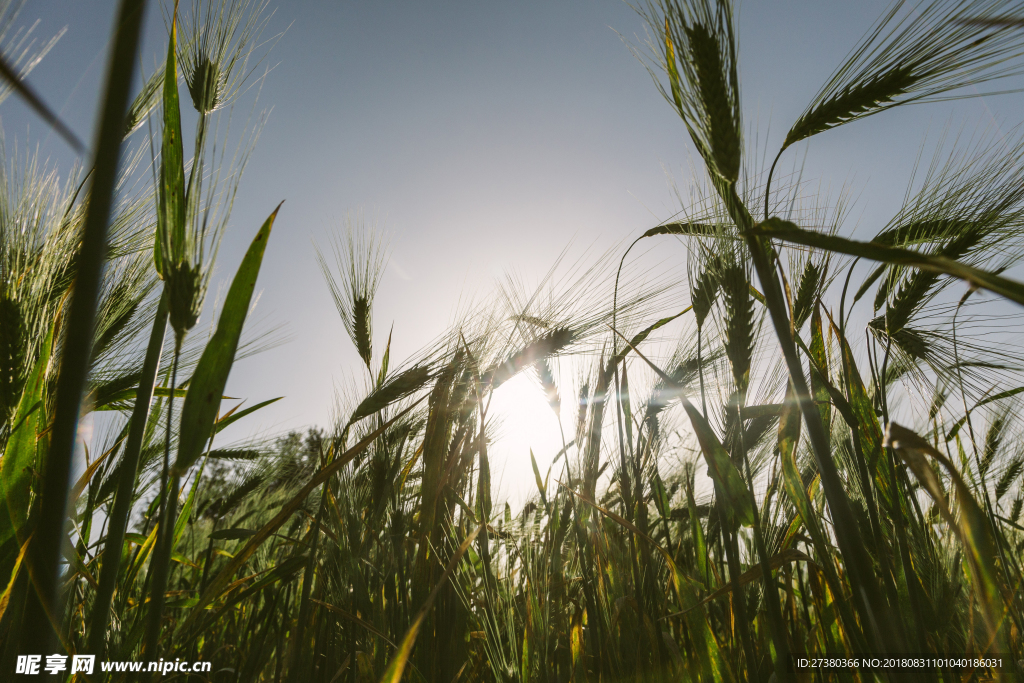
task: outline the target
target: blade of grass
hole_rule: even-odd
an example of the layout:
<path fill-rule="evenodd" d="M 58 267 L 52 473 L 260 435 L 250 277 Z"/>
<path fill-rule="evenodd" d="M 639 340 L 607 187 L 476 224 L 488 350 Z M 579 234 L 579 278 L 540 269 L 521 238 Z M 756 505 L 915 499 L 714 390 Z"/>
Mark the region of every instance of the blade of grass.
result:
<path fill-rule="evenodd" d="M 890 422 L 886 430 L 885 444 L 897 452 L 935 500 L 941 513 L 951 527 L 957 530 L 968 555 L 972 578 L 976 586 L 989 636 L 989 645 L 995 645 L 993 652 L 1009 652 L 1002 633 L 1005 610 L 1003 603 L 1003 588 L 999 580 L 999 574 L 994 561 L 997 555 L 995 542 L 991 535 L 988 519 L 954 464 L 924 438 L 894 422 Z M 927 454 L 940 463 L 947 472 L 955 488 L 960 512 L 959 522 L 952 514 L 935 473 L 922 455 Z"/>
<path fill-rule="evenodd" d="M 55 634 L 47 616 L 58 606 L 58 574 L 69 483 L 82 397 L 92 354 L 92 338 L 102 271 L 107 251 L 107 232 L 121 157 L 124 124 L 129 102 L 129 93 L 135 69 L 145 3 L 141 0 L 122 0 L 115 19 L 115 36 L 105 88 L 95 150 L 94 170 L 73 287 L 65 325 L 79 342 L 64 346 L 57 383 L 50 451 L 41 494 L 40 517 L 30 562 L 38 590 L 29 595 L 21 641 L 33 651 L 51 652 Z"/>
<path fill-rule="evenodd" d="M 782 551 L 768 559 L 769 566 L 774 570 L 781 568 L 785 564 L 798 561 L 804 561 L 813 564 L 811 558 L 798 549 L 792 548 Z M 700 607 L 718 598 L 728 594 L 734 590 L 733 582 L 729 581 L 708 595 L 697 604 L 692 606 L 681 612 L 668 615 L 664 618 L 680 616 L 692 610 Z M 762 570 L 760 566 L 749 569 L 739 576 L 737 582 L 740 586 L 752 583 L 759 578 L 763 578 Z"/>
<path fill-rule="evenodd" d="M 25 385 L 13 419 L 12 426 L 0 464 L 0 519 L 4 522 L 0 527 L 0 577 L 10 566 L 8 560 L 25 541 L 25 528 L 28 520 L 32 489 L 32 471 L 40 467 L 38 460 L 40 453 L 38 446 L 39 434 L 46 429 L 45 409 L 43 404 L 47 373 L 53 345 L 53 329 L 52 326 L 41 348 L 41 353 Z"/>
<path fill-rule="evenodd" d="M 411 411 L 427 397 L 422 397 L 342 454 L 337 457 L 327 466 L 318 471 L 290 500 L 281 507 L 281 511 L 258 531 L 209 584 L 191 613 L 177 628 L 177 633 L 183 633 L 200 616 L 202 609 L 218 596 L 229 582 L 231 577 L 239 570 L 265 541 L 269 538 L 299 509 L 306 498 L 313 490 L 324 483 L 347 463 L 361 453 L 392 425 Z"/>
<path fill-rule="evenodd" d="M 783 404 L 786 408 L 780 417 L 778 443 L 785 489 L 811 539 L 820 560 L 823 574 L 840 612 L 844 629 L 849 633 L 860 650 L 864 650 L 864 640 L 859 626 L 851 613 L 832 558 L 832 551 L 808 493 L 804 486 L 796 461 L 796 455 L 800 432 L 800 413 L 794 390 L 791 384 L 787 388 L 787 401 Z"/>
<path fill-rule="evenodd" d="M 419 610 L 398 647 L 398 651 L 391 660 L 384 674 L 380 679 L 380 683 L 399 683 L 410 656 L 421 626 L 429 612 L 440 590 L 448 581 L 464 554 L 483 527 L 483 524 L 468 535 L 453 555 L 441 577 Z"/>
<path fill-rule="evenodd" d="M 685 388 L 647 358 L 617 331 L 614 332 L 669 386 L 678 390 L 678 394 L 696 435 L 707 465 L 709 474 L 716 484 L 718 492 L 723 498 L 725 512 L 728 519 L 735 523 L 748 526 L 753 524 L 753 506 L 748 491 L 740 473 L 708 422 L 683 393 Z"/>
<path fill-rule="evenodd" d="M 238 269 L 229 289 L 215 332 L 207 344 L 197 365 L 182 408 L 178 453 L 173 470 L 182 475 L 196 462 L 212 432 L 227 379 L 233 364 L 243 326 L 246 319 L 269 236 L 281 205 L 279 204 L 266 220 L 253 240 Z"/>
<path fill-rule="evenodd" d="M 22 563 L 28 549 L 31 538 L 31 534 L 22 544 L 17 556 L 7 585 L 2 595 L 0 595 L 0 620 L 6 611 L 11 599 L 15 584 L 17 580 Z"/>
<path fill-rule="evenodd" d="M 975 267 L 969 266 L 945 257 L 923 254 L 910 250 L 868 242 L 862 242 L 802 229 L 790 222 L 775 218 L 771 218 L 744 233 L 751 237 L 760 236 L 891 264 L 911 266 L 922 270 L 951 276 L 965 281 L 973 287 L 988 290 L 1024 306 L 1024 284 Z"/>
<path fill-rule="evenodd" d="M 646 541 L 664 558 L 673 576 L 673 586 L 683 610 L 677 614 L 684 615 L 690 613 L 690 608 L 697 605 L 697 595 L 692 582 L 684 576 L 670 553 L 632 523 L 581 494 L 559 482 L 560 486 L 571 494 L 602 514 Z M 731 673 L 721 660 L 717 641 L 704 613 L 692 615 L 689 621 L 691 635 L 699 639 L 704 647 L 698 648 L 698 653 L 702 666 L 702 676 L 709 681 L 728 681 L 732 679 Z"/>
<path fill-rule="evenodd" d="M 796 347 L 784 297 L 763 238 L 753 233 L 753 220 L 737 195 L 734 187 L 720 188 L 721 194 L 743 234 L 757 274 L 764 290 L 766 303 L 787 367 L 797 400 L 807 426 L 810 444 L 820 473 L 823 489 L 831 511 L 837 540 L 854 587 L 854 593 L 865 621 L 869 625 L 873 647 L 878 653 L 899 652 L 904 648 L 901 640 L 891 632 L 890 608 L 881 592 L 870 558 L 867 554 L 847 495 L 834 460 L 819 410 L 810 393 Z"/>
<path fill-rule="evenodd" d="M 214 423 L 213 430 L 214 435 L 218 433 L 236 421 L 280 400 L 285 397 L 277 397 L 259 403 L 255 405 L 235 413 L 230 414 L 222 417 Z"/>
<path fill-rule="evenodd" d="M 151 590 L 153 596 L 146 639 L 148 657 L 155 657 L 163 606 L 162 602 L 170 560 L 177 534 L 177 504 L 178 482 L 199 457 L 205 444 L 211 437 L 225 386 L 233 364 L 235 355 L 273 223 L 280 208 L 280 203 L 266 220 L 251 243 L 232 281 L 215 331 L 203 351 L 186 395 L 181 416 L 177 457 L 170 471 L 170 485 L 166 490 L 169 496 L 161 519 L 164 529 L 153 560 L 154 568 Z"/>

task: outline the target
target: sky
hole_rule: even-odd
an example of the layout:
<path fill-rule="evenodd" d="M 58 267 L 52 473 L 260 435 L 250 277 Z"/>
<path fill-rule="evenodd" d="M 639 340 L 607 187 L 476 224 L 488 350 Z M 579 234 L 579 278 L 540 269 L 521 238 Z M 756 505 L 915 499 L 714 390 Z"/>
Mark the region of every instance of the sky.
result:
<path fill-rule="evenodd" d="M 615 248 L 681 209 L 674 187 L 686 192 L 695 155 L 683 126 L 629 46 L 643 46 L 645 25 L 630 6 L 617 0 L 554 0 L 506 2 L 296 1 L 275 2 L 263 37 L 275 40 L 260 69 L 269 68 L 260 88 L 248 91 L 236 106 L 235 123 L 241 125 L 252 111 L 270 111 L 244 176 L 219 254 L 212 292 L 233 273 L 252 236 L 277 203 L 284 200 L 261 271 L 257 317 L 265 327 L 281 325 L 289 342 L 235 365 L 227 393 L 254 402 L 286 396 L 227 436 L 267 435 L 329 422 L 337 390 L 360 373 L 360 361 L 345 334 L 315 260 L 313 244 L 325 245 L 349 216 L 376 224 L 389 236 L 391 257 L 375 302 L 375 342 L 381 349 L 393 324 L 392 359 L 406 358 L 445 331 L 462 302 L 489 290 L 510 269 L 535 282 L 568 245 L 574 255 Z M 746 0 L 738 9 L 742 101 L 748 151 L 777 149 L 790 125 L 888 3 L 877 0 Z M 1007 130 L 1017 122 L 1020 94 L 898 109 L 824 134 L 787 152 L 780 169 L 804 161 L 804 177 L 835 193 L 845 187 L 852 201 L 850 233 L 874 232 L 897 210 L 924 140 L 934 141 L 945 126 Z M 31 26 L 40 40 L 67 31 L 27 80 L 80 137 L 91 143 L 116 3 L 27 0 L 15 26 Z M 543 469 L 557 448 L 557 427 L 532 380 L 525 376 L 510 383 L 496 407 L 505 413 L 496 471 L 505 494 L 518 501 L 534 487 L 528 452 L 532 446 Z M 75 158 L 68 148 L 13 97 L 0 105 L 0 120 L 8 148 L 32 149 L 65 173 Z M 149 73 L 166 48 L 166 29 L 158 3 L 150 3 L 141 60 Z M 685 261 L 681 244 L 659 246 L 659 259 Z"/>

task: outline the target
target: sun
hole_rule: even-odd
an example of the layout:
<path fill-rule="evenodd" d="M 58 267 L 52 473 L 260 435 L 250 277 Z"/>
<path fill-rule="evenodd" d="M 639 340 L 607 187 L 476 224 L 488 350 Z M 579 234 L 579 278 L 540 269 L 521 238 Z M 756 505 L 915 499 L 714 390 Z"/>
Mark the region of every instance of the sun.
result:
<path fill-rule="evenodd" d="M 530 460 L 530 451 L 532 450 L 542 477 L 546 476 L 553 459 L 562 448 L 562 439 L 557 419 L 543 392 L 534 373 L 522 372 L 500 386 L 494 393 L 488 412 L 488 418 L 495 421 L 494 441 L 488 451 L 490 460 L 495 499 L 508 501 L 513 510 L 517 510 L 529 497 L 537 495 L 537 486 Z M 559 475 L 553 471 L 551 477 L 552 483 Z"/>

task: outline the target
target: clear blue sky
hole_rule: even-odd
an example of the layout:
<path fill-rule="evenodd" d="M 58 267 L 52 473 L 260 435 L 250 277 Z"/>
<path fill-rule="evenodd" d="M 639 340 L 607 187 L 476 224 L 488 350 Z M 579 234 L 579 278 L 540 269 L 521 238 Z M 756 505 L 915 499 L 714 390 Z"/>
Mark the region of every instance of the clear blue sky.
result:
<path fill-rule="evenodd" d="M 393 267 L 386 272 L 377 300 L 375 326 L 381 345 L 394 320 L 394 357 L 403 358 L 445 330 L 461 296 L 486 288 L 509 267 L 533 277 L 541 275 L 569 242 L 606 248 L 659 222 L 679 209 L 668 176 L 685 189 L 692 150 L 682 125 L 618 34 L 639 45 L 643 23 L 629 6 L 617 0 L 553 0 L 505 2 L 313 2 L 278 2 L 266 35 L 286 31 L 267 58 L 273 68 L 263 87 L 260 105 L 273 108 L 242 184 L 216 269 L 220 276 L 233 273 L 245 246 L 266 215 L 284 199 L 260 279 L 259 314 L 287 326 L 292 342 L 237 365 L 228 392 L 255 401 L 286 395 L 256 422 L 272 432 L 328 422 L 335 386 L 359 371 L 359 361 L 344 333 L 314 259 L 312 240 L 321 241 L 353 211 L 378 220 L 391 236 Z M 748 0 L 739 6 L 740 65 L 746 122 L 774 152 L 792 121 L 888 3 L 877 0 Z M 875 231 L 898 207 L 925 133 L 936 136 L 945 124 L 1016 123 L 1022 99 L 1017 95 L 958 103 L 903 108 L 814 138 L 804 175 L 851 189 L 862 230 Z M 22 25 L 40 19 L 36 34 L 46 38 L 66 26 L 67 33 L 29 80 L 82 138 L 90 141 L 115 2 L 29 1 L 20 15 Z M 30 145 L 65 169 L 71 158 L 63 144 L 11 97 L 0 109 L 8 147 Z M 143 55 L 149 70 L 165 48 L 166 35 L 158 6 L 151 3 Z M 508 463 L 505 479 L 533 486 L 527 458 Z M 801 144 L 783 162 L 791 165 L 807 148 Z"/>

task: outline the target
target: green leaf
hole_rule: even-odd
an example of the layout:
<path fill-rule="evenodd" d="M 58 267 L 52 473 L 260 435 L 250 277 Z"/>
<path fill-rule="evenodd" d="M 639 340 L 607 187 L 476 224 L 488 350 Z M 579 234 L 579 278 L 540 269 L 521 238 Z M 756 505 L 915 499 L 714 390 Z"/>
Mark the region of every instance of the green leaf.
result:
<path fill-rule="evenodd" d="M 521 671 L 520 678 L 521 683 L 529 683 L 531 671 L 530 625 L 528 622 L 524 629 L 521 658 L 520 671 Z"/>
<path fill-rule="evenodd" d="M 176 546 L 185 530 L 186 525 L 190 522 L 190 518 L 194 507 L 200 481 L 208 459 L 204 459 L 192 482 L 189 493 L 179 513 L 175 522 L 172 548 Z M 171 491 L 170 495 L 175 496 L 179 495 L 179 491 Z"/>
<path fill-rule="evenodd" d="M 165 258 L 174 261 L 181 258 L 184 252 L 186 211 L 184 158 L 177 78 L 176 51 L 176 21 L 172 21 L 171 32 L 163 80 L 163 128 L 160 165 L 160 180 L 158 187 L 157 233 L 154 250 L 154 260 L 157 272 L 162 278 L 166 275 Z"/>
<path fill-rule="evenodd" d="M 806 491 L 795 459 L 800 432 L 801 420 L 799 407 L 791 384 L 787 390 L 787 399 L 791 400 L 784 404 L 785 408 L 780 418 L 778 434 L 778 445 L 782 467 L 783 481 L 787 493 L 797 512 L 811 536 L 820 557 L 828 557 L 830 552 L 810 499 Z"/>
<path fill-rule="evenodd" d="M 194 568 L 199 567 L 190 560 L 182 553 L 178 551 L 174 551 L 171 556 L 171 559 L 176 562 L 190 566 Z M 188 601 L 187 602 L 178 606 L 190 606 L 198 601 L 198 596 L 193 596 L 184 600 Z M 169 601 L 165 606 L 172 605 Z"/>
<path fill-rule="evenodd" d="M 530 456 L 532 468 L 535 475 L 535 481 L 543 503 L 546 507 L 547 503 L 546 498 L 546 488 L 542 477 L 541 476 L 534 454 L 531 447 L 530 452 Z"/>
<path fill-rule="evenodd" d="M 247 315 L 268 239 L 280 204 L 262 226 L 245 255 L 228 292 L 216 330 L 206 346 L 198 363 L 182 409 L 178 455 L 173 468 L 183 474 L 199 457 L 207 440 L 211 437 L 220 402 L 234 359 L 242 329 Z"/>
<path fill-rule="evenodd" d="M 129 567 L 122 584 L 129 586 L 133 584 L 139 572 L 152 553 L 157 539 L 159 524 L 153 526 L 149 535 L 139 542 L 139 546 L 134 563 Z M 134 534 L 126 534 L 126 539 L 135 536 Z M 145 623 L 140 618 L 139 623 Z"/>
<path fill-rule="evenodd" d="M 952 462 L 925 439 L 908 429 L 891 422 L 886 429 L 885 444 L 896 451 L 936 502 L 940 512 L 950 526 L 958 531 L 968 557 L 968 564 L 989 633 L 988 639 L 992 652 L 1005 651 L 1006 644 L 1002 637 L 1001 623 L 1004 619 L 1003 595 L 1005 586 L 1001 586 L 995 560 L 998 555 L 988 518 L 975 499 L 963 478 Z M 948 506 L 943 489 L 935 472 L 925 458 L 925 453 L 945 467 L 956 492 L 960 515 L 955 518 Z M 1007 588 L 1006 595 L 1011 595 Z"/>
<path fill-rule="evenodd" d="M 127 410 L 133 406 L 125 403 L 136 399 L 137 392 L 137 386 L 107 395 L 98 400 L 95 409 L 98 410 Z M 153 396 L 158 397 L 168 397 L 171 393 L 171 389 L 167 387 L 153 387 Z M 173 391 L 175 398 L 184 398 L 187 394 L 187 388 L 177 388 Z M 232 397 L 223 396 L 222 399 L 228 399 Z M 134 378 L 137 383 L 137 377 Z"/>
<path fill-rule="evenodd" d="M 803 229 L 788 221 L 773 217 L 753 228 L 751 234 L 769 238 L 885 263 L 909 266 L 922 270 L 951 276 L 963 280 L 974 287 L 987 290 L 1024 306 L 1024 284 L 956 261 L 946 257 L 923 254 L 910 250 L 868 242 L 862 242 Z"/>
<path fill-rule="evenodd" d="M 666 325 L 691 310 L 694 306 L 690 305 L 677 314 L 660 319 L 634 336 L 629 342 L 627 346 L 610 359 L 608 367 L 611 370 L 626 357 L 631 349 L 645 341 L 652 332 Z"/>
<path fill-rule="evenodd" d="M 474 539 L 483 528 L 482 524 L 468 535 L 453 555 L 440 579 L 421 607 L 402 640 L 396 653 L 387 668 L 379 683 L 399 683 L 411 653 L 420 629 L 440 589 L 448 583 L 450 577 L 464 554 Z"/>
<path fill-rule="evenodd" d="M 739 472 L 711 427 L 700 412 L 681 392 L 680 398 L 696 435 L 706 462 L 709 475 L 716 484 L 716 493 L 721 499 L 726 518 L 734 523 L 747 526 L 754 525 L 754 510 L 750 495 Z"/>
<path fill-rule="evenodd" d="M 46 377 L 53 345 L 53 326 L 41 347 L 40 355 L 25 385 L 13 419 L 11 430 L 0 465 L 0 545 L 0 552 L 5 563 L 8 555 L 13 556 L 24 541 L 23 534 L 28 517 L 32 484 L 32 470 L 40 470 L 38 442 L 40 433 L 44 430 L 47 424 L 44 405 Z"/>
<path fill-rule="evenodd" d="M 691 534 L 694 544 L 694 551 L 701 582 L 706 586 L 710 584 L 711 575 L 707 548 L 702 526 L 697 511 L 691 487 L 687 487 L 687 501 L 691 530 Z"/>
<path fill-rule="evenodd" d="M 234 422 L 240 419 L 280 400 L 285 397 L 276 397 L 262 402 L 243 410 L 226 416 L 217 421 L 214 426 L 214 434 L 218 433 Z"/>
<path fill-rule="evenodd" d="M 670 500 L 665 485 L 656 467 L 650 481 L 652 497 L 659 514 L 662 518 L 667 519 L 671 518 L 671 511 Z"/>

